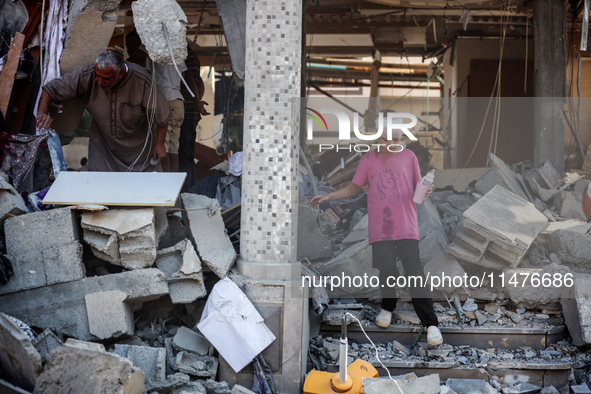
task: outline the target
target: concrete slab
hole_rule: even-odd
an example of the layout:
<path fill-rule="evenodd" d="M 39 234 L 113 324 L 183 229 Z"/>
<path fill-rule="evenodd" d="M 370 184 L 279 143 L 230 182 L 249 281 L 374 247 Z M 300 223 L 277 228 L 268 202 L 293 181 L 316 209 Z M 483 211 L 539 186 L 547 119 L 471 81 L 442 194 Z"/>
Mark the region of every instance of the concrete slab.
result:
<path fill-rule="evenodd" d="M 440 188 L 452 185 L 456 191 L 464 191 L 470 183 L 482 177 L 489 169 L 485 167 L 474 167 L 472 168 L 436 170 L 434 182 L 436 188 Z"/>
<path fill-rule="evenodd" d="M 219 278 L 224 278 L 234 263 L 237 257 L 233 246 L 227 234 L 217 201 L 203 196 L 197 198 L 185 192 L 182 196 L 183 205 L 185 206 L 190 232 L 203 263 L 215 273 Z M 196 200 L 200 204 L 195 204 Z"/>
<path fill-rule="evenodd" d="M 101 340 L 113 338 L 117 338 L 122 336 L 133 335 L 134 331 L 134 325 L 133 312 L 131 306 L 125 302 L 129 295 L 119 290 L 111 290 L 84 295 L 90 334 Z"/>
<path fill-rule="evenodd" d="M 166 249 L 159 250 L 156 260 L 156 265 L 165 275 L 169 284 L 169 290 L 171 299 L 173 303 L 189 303 L 193 302 L 199 298 L 205 297 L 207 294 L 204 284 L 201 262 L 191 242 L 187 238 L 174 246 Z"/>
<path fill-rule="evenodd" d="M 154 208 L 144 208 L 140 209 L 131 209 L 111 210 L 94 213 L 86 213 L 81 215 L 81 224 L 84 231 L 84 240 L 90 245 L 93 252 L 96 256 L 113 264 L 129 269 L 139 269 L 148 267 L 153 264 L 157 254 L 158 237 L 161 231 L 157 226 Z"/>
<path fill-rule="evenodd" d="M 74 213 L 68 208 L 61 208 L 47 211 L 35 212 L 6 219 L 4 228 L 6 240 L 6 251 L 8 255 L 19 256 L 35 250 L 43 250 L 58 246 L 69 245 L 75 243 L 79 240 L 78 227 L 77 220 Z M 27 242 L 23 242 L 23 234 L 27 234 Z M 51 238 L 46 235 L 51 233 Z"/>
<path fill-rule="evenodd" d="M 26 334 L 11 320 L 4 314 L 0 312 L 0 369 L 9 381 L 26 390 L 33 391 L 35 388 L 37 378 L 42 370 L 42 361 L 40 355 L 34 347 Z"/>
<path fill-rule="evenodd" d="M 591 346 L 591 276 L 579 274 L 574 278 L 573 287 L 564 287 L 561 302 L 565 323 L 572 338 L 573 345 L 586 348 Z"/>
<path fill-rule="evenodd" d="M 32 341 L 33 346 L 37 349 L 44 363 L 48 361 L 52 352 L 56 349 L 63 345 L 63 341 L 49 329 L 46 329 Z"/>
<path fill-rule="evenodd" d="M 361 242 L 368 241 L 368 215 L 365 215 L 353 228 L 345 238 L 342 242 L 342 246 L 343 250 L 348 248 L 352 246 L 357 243 Z"/>
<path fill-rule="evenodd" d="M 173 345 L 177 350 L 184 350 L 195 353 L 201 355 L 207 355 L 209 352 L 210 344 L 208 340 L 202 335 L 200 333 L 186 327 L 180 327 L 177 331 L 176 335 L 174 336 Z"/>
<path fill-rule="evenodd" d="M 474 379 L 448 379 L 446 383 L 447 387 L 459 394 L 492 394 L 499 393 L 489 383 L 484 380 Z"/>
<path fill-rule="evenodd" d="M 215 379 L 219 363 L 218 358 L 211 356 L 201 356 L 188 352 L 182 351 L 177 354 L 174 368 L 179 372 L 202 378 L 206 378 Z"/>
<path fill-rule="evenodd" d="M 504 161 L 499 158 L 491 152 L 488 155 L 488 159 L 495 168 L 496 168 L 500 175 L 506 188 L 518 196 L 528 201 L 534 201 L 528 194 L 529 193 L 523 186 L 525 182 L 520 175 L 512 171 L 510 167 L 505 164 Z"/>
<path fill-rule="evenodd" d="M 392 380 L 387 378 L 363 378 L 362 382 L 363 386 L 363 394 L 370 394 L 397 393 L 403 394 L 440 393 L 440 379 L 438 373 L 426 376 L 412 379 L 396 379 Z"/>
<path fill-rule="evenodd" d="M 95 393 L 102 392 L 128 394 L 142 394 L 145 388 L 143 372 L 139 369 L 135 369 L 130 361 L 117 355 L 106 352 L 93 344 L 76 341 L 68 340 L 65 345 L 56 350 L 47 364 L 44 371 L 37 380 L 36 392 L 45 394 L 54 393 Z"/>
<path fill-rule="evenodd" d="M 89 329 L 84 295 L 111 290 L 119 290 L 129 295 L 127 301 L 133 305 L 137 305 L 143 302 L 156 299 L 168 293 L 168 285 L 162 272 L 156 269 L 143 269 L 102 276 L 89 277 L 78 281 L 43 287 L 0 296 L 0 311 L 16 317 L 32 326 L 51 329 L 58 333 L 85 340 L 93 339 Z"/>
<path fill-rule="evenodd" d="M 504 185 L 503 180 L 498 170 L 493 167 L 488 171 L 476 182 L 475 187 L 476 191 L 481 195 L 484 195 L 494 188 L 497 185 Z"/>
<path fill-rule="evenodd" d="M 131 361 L 134 367 L 141 369 L 145 376 L 145 383 L 147 387 L 151 387 L 152 383 L 162 382 L 166 380 L 166 352 L 165 348 L 159 348 L 144 346 L 140 346 L 119 344 L 115 344 L 115 348 L 113 354 L 123 357 Z"/>
<path fill-rule="evenodd" d="M 569 219 L 577 219 L 585 221 L 587 220 L 587 218 L 583 211 L 582 206 L 582 193 L 578 193 L 573 191 L 562 191 L 560 194 L 561 201 L 560 209 L 559 213 L 561 217 Z"/>
<path fill-rule="evenodd" d="M 310 260 L 314 260 L 330 258 L 334 256 L 332 244 L 328 238 L 323 234 L 317 224 L 318 214 L 318 210 L 300 204 L 298 208 L 297 238 L 298 236 L 297 247 L 297 259 L 300 260 L 307 257 Z"/>

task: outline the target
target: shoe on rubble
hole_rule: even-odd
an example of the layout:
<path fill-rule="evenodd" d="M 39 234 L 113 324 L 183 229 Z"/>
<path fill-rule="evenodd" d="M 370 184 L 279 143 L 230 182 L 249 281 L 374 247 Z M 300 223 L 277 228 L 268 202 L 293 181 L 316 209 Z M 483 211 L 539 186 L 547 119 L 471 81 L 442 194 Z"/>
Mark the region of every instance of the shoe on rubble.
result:
<path fill-rule="evenodd" d="M 380 312 L 377 316 L 375 320 L 375 323 L 378 327 L 385 328 L 389 327 L 391 323 L 392 316 L 392 312 L 388 311 L 382 308 Z"/>
<path fill-rule="evenodd" d="M 438 327 L 436 326 L 429 326 L 427 332 L 427 338 L 428 346 L 430 347 L 434 347 L 443 343 L 442 335 Z"/>

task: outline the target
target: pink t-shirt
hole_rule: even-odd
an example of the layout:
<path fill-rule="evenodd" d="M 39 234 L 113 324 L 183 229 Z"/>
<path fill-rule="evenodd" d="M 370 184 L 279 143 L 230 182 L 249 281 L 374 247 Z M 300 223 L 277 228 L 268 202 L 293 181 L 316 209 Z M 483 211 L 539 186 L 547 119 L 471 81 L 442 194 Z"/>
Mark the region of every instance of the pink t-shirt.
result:
<path fill-rule="evenodd" d="M 416 205 L 413 201 L 415 187 L 422 178 L 418 161 L 414 153 L 408 149 L 404 150 L 397 154 L 369 152 L 362 157 L 352 182 L 359 187 L 368 186 L 369 243 L 388 240 L 411 239 L 419 240 L 419 235 Z"/>

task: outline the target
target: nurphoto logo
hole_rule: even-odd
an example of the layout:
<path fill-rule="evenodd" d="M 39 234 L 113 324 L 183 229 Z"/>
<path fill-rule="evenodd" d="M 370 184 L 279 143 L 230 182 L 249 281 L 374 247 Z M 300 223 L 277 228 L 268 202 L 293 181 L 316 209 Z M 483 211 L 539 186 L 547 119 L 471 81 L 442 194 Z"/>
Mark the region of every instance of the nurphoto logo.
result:
<path fill-rule="evenodd" d="M 375 141 L 382 135 L 385 127 L 386 135 L 386 140 L 392 140 L 393 130 L 400 130 L 411 140 L 416 141 L 417 139 L 410 131 L 417 123 L 417 119 L 415 115 L 408 113 L 388 112 L 385 114 L 381 111 L 377 116 L 377 129 L 372 132 L 362 132 L 359 123 L 359 112 L 353 112 L 353 117 L 352 121 L 347 113 L 343 111 L 334 109 L 325 109 L 317 110 L 307 107 L 303 107 L 306 111 L 307 139 L 311 141 L 314 137 L 314 125 L 316 124 L 320 132 L 328 132 L 328 125 L 324 115 L 335 115 L 338 122 L 338 137 L 339 141 L 352 141 L 351 129 L 353 132 L 353 137 L 363 141 Z M 342 146 L 331 144 L 319 144 L 319 151 L 335 149 L 338 151 L 343 150 L 359 152 L 368 152 L 374 147 L 385 149 L 391 152 L 401 151 L 404 147 L 399 144 L 356 144 Z M 407 123 L 403 122 L 406 118 L 411 120 Z"/>

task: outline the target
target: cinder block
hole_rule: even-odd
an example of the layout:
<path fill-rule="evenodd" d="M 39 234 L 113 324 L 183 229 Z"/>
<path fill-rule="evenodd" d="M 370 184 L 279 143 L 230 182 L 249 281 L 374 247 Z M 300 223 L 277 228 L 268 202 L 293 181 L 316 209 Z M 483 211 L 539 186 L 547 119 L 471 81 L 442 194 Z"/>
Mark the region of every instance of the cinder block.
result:
<path fill-rule="evenodd" d="M 172 247 L 160 250 L 156 260 L 156 265 L 165 275 L 168 281 L 170 296 L 173 303 L 190 303 L 201 297 L 205 297 L 207 294 L 204 284 L 201 262 L 191 242 L 186 239 Z"/>
<path fill-rule="evenodd" d="M 31 251 L 38 250 L 42 250 L 72 244 L 79 240 L 78 227 L 75 215 L 69 208 L 61 208 L 47 211 L 35 212 L 6 219 L 5 224 L 6 248 L 7 254 L 16 256 L 25 254 Z M 26 240 L 22 239 L 24 234 L 26 234 Z"/>
<path fill-rule="evenodd" d="M 44 362 L 48 361 L 52 352 L 56 349 L 63 345 L 63 341 L 49 329 L 46 329 L 32 341 L 33 346 L 36 348 Z"/>
<path fill-rule="evenodd" d="M 136 368 L 140 368 L 145 373 L 145 382 L 147 387 L 151 387 L 151 382 L 162 382 L 166 380 L 166 352 L 165 348 L 159 348 L 144 346 L 127 345 L 119 344 L 115 344 L 115 348 L 113 353 L 125 358 L 129 359 Z"/>
<path fill-rule="evenodd" d="M 5 294 L 54 284 L 75 281 L 85 278 L 85 267 L 82 260 L 83 249 L 80 243 L 76 242 L 68 245 L 58 246 L 51 247 L 43 250 L 34 250 L 22 255 L 8 256 L 12 263 L 14 271 L 14 274 L 6 284 L 0 286 L 0 294 Z"/>
<path fill-rule="evenodd" d="M 164 295 L 168 294 L 168 285 L 162 272 L 157 269 L 143 269 L 102 276 L 89 277 L 81 280 L 38 288 L 0 296 L 0 311 L 16 317 L 32 326 L 51 329 L 58 333 L 84 340 L 93 340 L 88 324 L 85 299 L 85 295 L 110 290 L 119 290 L 128 295 L 127 301 L 134 304 L 139 304 L 146 301 L 157 299 Z"/>
<path fill-rule="evenodd" d="M 127 294 L 119 290 L 109 290 L 85 295 L 85 302 L 90 333 L 99 339 L 103 339 L 116 338 L 125 335 L 133 335 L 134 331 L 134 327 L 133 312 L 131 306 L 124 301 L 128 298 Z"/>
<path fill-rule="evenodd" d="M 547 159 L 543 164 L 536 168 L 530 175 L 526 175 L 525 178 L 530 186 L 534 191 L 544 202 L 548 201 L 565 186 L 564 180 L 549 161 Z"/>
<path fill-rule="evenodd" d="M 184 351 L 182 351 L 177 354 L 175 365 L 175 369 L 179 372 L 202 378 L 206 378 L 215 379 L 219 363 L 218 358 L 211 356 L 201 356 Z"/>

